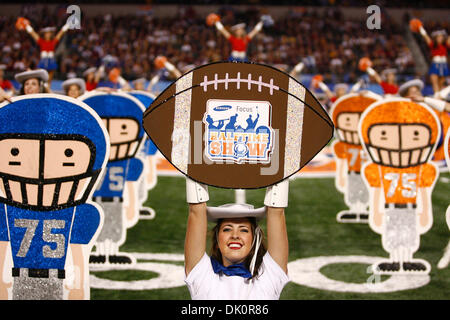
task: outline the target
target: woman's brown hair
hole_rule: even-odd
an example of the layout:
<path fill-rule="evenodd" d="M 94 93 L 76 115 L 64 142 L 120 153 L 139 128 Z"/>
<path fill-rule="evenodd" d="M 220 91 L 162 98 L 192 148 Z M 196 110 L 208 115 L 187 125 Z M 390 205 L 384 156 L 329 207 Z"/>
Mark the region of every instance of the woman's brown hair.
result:
<path fill-rule="evenodd" d="M 244 264 L 247 269 L 250 270 L 250 264 L 256 248 L 256 241 L 254 241 L 256 235 L 255 232 L 260 232 L 261 236 L 261 244 L 259 249 L 257 255 L 255 266 L 252 277 L 257 277 L 259 274 L 259 269 L 262 263 L 263 257 L 267 250 L 264 239 L 264 234 L 262 230 L 258 226 L 254 217 L 250 217 L 246 219 L 248 219 L 251 225 L 251 228 L 253 240 L 253 245 L 249 253 L 245 259 Z M 216 225 L 212 230 L 212 244 L 210 252 L 211 257 L 218 261 L 218 262 L 222 263 L 222 255 L 219 248 L 218 243 L 218 234 L 222 223 L 224 219 L 219 219 Z M 259 231 L 257 231 L 257 227 Z"/>

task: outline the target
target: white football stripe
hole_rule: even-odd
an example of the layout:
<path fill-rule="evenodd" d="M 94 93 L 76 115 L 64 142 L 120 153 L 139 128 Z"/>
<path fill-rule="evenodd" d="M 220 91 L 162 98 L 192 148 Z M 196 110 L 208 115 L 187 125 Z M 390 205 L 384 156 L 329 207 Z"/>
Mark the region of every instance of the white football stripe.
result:
<path fill-rule="evenodd" d="M 175 108 L 174 117 L 174 128 L 172 138 L 172 149 L 171 158 L 172 162 L 177 168 L 186 173 L 187 173 L 187 169 L 189 160 L 190 121 L 191 90 L 185 90 L 192 87 L 192 73 L 188 73 L 176 82 Z"/>
<path fill-rule="evenodd" d="M 302 137 L 303 121 L 304 105 L 303 101 L 305 97 L 305 88 L 292 79 L 289 79 L 289 93 L 292 94 L 288 96 L 287 111 L 285 150 L 284 165 L 284 176 L 292 174 L 300 167 L 301 153 Z"/>

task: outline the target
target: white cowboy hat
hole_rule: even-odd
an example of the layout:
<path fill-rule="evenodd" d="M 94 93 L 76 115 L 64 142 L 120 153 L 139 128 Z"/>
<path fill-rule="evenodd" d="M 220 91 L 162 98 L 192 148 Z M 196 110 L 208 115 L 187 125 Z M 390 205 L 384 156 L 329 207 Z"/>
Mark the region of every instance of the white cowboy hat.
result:
<path fill-rule="evenodd" d="M 19 83 L 23 83 L 27 80 L 33 78 L 37 78 L 45 82 L 47 82 L 49 77 L 48 72 L 44 69 L 37 69 L 35 70 L 30 70 L 19 73 L 15 75 L 15 78 Z"/>
<path fill-rule="evenodd" d="M 266 214 L 266 207 L 263 207 L 255 209 L 253 205 L 247 204 L 242 204 L 230 203 L 232 204 L 227 204 L 216 207 L 207 207 L 207 213 L 208 221 L 212 222 L 216 222 L 220 219 L 227 218 L 234 218 L 253 217 L 258 221 L 264 218 Z"/>
<path fill-rule="evenodd" d="M 86 76 L 87 74 L 95 72 L 97 69 L 96 67 L 91 67 L 87 69 L 83 72 L 83 76 Z"/>
<path fill-rule="evenodd" d="M 57 29 L 55 27 L 49 26 L 47 27 L 43 28 L 39 31 L 46 33 L 44 32 L 53 32 Z"/>
<path fill-rule="evenodd" d="M 86 89 L 85 81 L 83 79 L 79 78 L 72 78 L 65 80 L 62 84 L 62 86 L 65 91 L 67 91 L 71 85 L 75 84 L 76 86 L 77 84 L 80 89 L 81 93 L 84 93 Z"/>
<path fill-rule="evenodd" d="M 234 31 L 241 28 L 244 29 L 245 29 L 246 25 L 246 23 L 241 23 L 237 24 L 231 27 L 231 30 Z"/>
<path fill-rule="evenodd" d="M 422 90 L 424 86 L 424 84 L 422 80 L 418 79 L 415 79 L 408 81 L 403 84 L 399 87 L 398 94 L 401 96 L 403 96 L 409 88 L 415 86 L 419 88 L 419 90 Z"/>

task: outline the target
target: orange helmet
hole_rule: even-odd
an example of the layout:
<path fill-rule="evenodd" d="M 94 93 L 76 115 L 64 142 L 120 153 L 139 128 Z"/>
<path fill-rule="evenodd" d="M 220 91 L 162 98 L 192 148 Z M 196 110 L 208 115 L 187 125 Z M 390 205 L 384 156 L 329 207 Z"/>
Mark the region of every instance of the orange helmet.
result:
<path fill-rule="evenodd" d="M 381 165 L 399 168 L 403 168 L 420 165 L 427 162 L 433 154 L 440 132 L 439 122 L 434 112 L 427 106 L 410 101 L 412 100 L 401 98 L 393 98 L 380 101 L 373 104 L 362 114 L 359 126 L 359 134 L 366 149 L 373 162 Z M 399 135 L 396 137 L 389 137 L 389 133 Z M 423 133 L 419 133 L 421 129 Z"/>
<path fill-rule="evenodd" d="M 336 129 L 338 140 L 351 144 L 360 145 L 357 128 L 358 128 L 358 124 L 361 113 L 371 104 L 381 99 L 381 96 L 368 91 L 363 93 L 352 93 L 344 95 L 335 101 L 330 110 L 331 117 Z M 344 114 L 348 116 L 347 118 L 341 118 Z"/>

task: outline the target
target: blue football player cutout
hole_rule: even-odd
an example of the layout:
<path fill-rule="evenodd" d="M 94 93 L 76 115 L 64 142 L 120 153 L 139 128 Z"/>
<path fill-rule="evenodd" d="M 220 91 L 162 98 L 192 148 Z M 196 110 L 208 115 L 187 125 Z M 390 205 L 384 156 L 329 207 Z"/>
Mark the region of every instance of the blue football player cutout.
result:
<path fill-rule="evenodd" d="M 139 152 L 139 156 L 144 160 L 144 172 L 139 181 L 138 188 L 138 196 L 141 206 L 139 213 L 139 219 L 146 220 L 150 220 L 154 218 L 156 213 L 153 208 L 142 205 L 147 201 L 148 195 L 148 191 L 154 188 L 157 182 L 156 155 L 158 150 L 155 145 L 147 135 Z M 145 91 L 138 90 L 134 90 L 129 93 L 143 103 L 144 107 L 148 108 L 154 100 L 155 97 L 151 94 Z"/>
<path fill-rule="evenodd" d="M 88 201 L 109 155 L 109 138 L 106 130 L 97 114 L 85 104 L 72 98 L 51 94 L 32 94 L 13 98 L 13 103 L 4 103 L 0 105 L 0 198 L 0 270 L 5 270 L 5 266 L 11 266 L 10 271 L 1 275 L 9 274 L 9 277 L 0 277 L 0 299 L 89 299 L 89 280 L 88 257 L 103 222 L 103 211 L 97 204 Z"/>
<path fill-rule="evenodd" d="M 138 221 L 140 205 L 137 193 L 137 183 L 143 172 L 144 166 L 143 161 L 136 156 L 144 137 L 144 130 L 142 126 L 144 107 L 140 101 L 128 94 L 119 92 L 109 93 L 93 91 L 78 98 L 95 110 L 102 119 L 108 131 L 110 138 L 110 156 L 106 168 L 97 188 L 93 194 L 93 200 L 101 206 L 105 214 L 104 224 L 95 244 L 96 250 L 90 257 L 90 263 L 103 265 L 134 264 L 136 259 L 127 253 L 119 252 L 119 247 L 126 241 L 126 229 L 135 225 Z"/>

